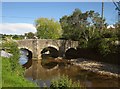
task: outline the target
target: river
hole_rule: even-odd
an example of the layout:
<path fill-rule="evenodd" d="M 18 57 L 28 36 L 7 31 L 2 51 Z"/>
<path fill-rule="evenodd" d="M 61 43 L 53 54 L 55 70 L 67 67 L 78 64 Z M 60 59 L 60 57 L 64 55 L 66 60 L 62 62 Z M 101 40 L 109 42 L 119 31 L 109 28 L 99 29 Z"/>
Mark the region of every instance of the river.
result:
<path fill-rule="evenodd" d="M 50 81 L 57 78 L 61 75 L 66 75 L 75 82 L 79 81 L 79 82 L 82 86 L 91 87 L 93 88 L 91 89 L 95 89 L 95 87 L 120 87 L 118 81 L 118 79 L 106 77 L 101 76 L 94 73 L 89 72 L 84 70 L 77 66 L 68 64 L 69 65 L 58 65 L 60 66 L 56 65 L 55 67 L 51 68 L 51 66 L 47 65 L 47 67 L 41 65 L 41 61 L 32 61 L 32 65 L 27 70 L 26 68 L 25 74 L 25 78 L 38 84 L 38 86 L 43 87 L 45 85 L 49 87 L 50 85 Z M 24 54 L 23 51 L 20 59 L 20 63 L 21 65 L 25 64 L 28 60 L 28 58 L 24 55 L 26 55 L 26 51 Z"/>

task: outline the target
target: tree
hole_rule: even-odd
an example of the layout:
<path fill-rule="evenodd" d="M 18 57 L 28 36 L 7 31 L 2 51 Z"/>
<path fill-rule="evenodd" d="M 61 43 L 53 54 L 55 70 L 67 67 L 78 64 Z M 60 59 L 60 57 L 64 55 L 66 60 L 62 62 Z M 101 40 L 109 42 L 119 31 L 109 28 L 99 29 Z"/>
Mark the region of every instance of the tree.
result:
<path fill-rule="evenodd" d="M 55 19 L 41 18 L 40 18 L 35 21 L 37 32 L 37 37 L 43 39 L 57 39 L 61 37 L 62 29 L 61 28 L 61 24 L 60 26 L 59 22 L 53 20 Z"/>
<path fill-rule="evenodd" d="M 87 11 L 84 13 L 82 13 L 79 9 L 75 9 L 72 14 L 67 16 L 63 16 L 60 20 L 60 21 L 63 31 L 62 37 L 65 39 L 76 40 L 80 41 L 80 44 L 84 44 L 86 47 L 88 44 L 89 40 L 94 38 L 95 36 L 99 37 L 100 33 L 97 33 L 102 31 L 100 31 L 102 27 L 106 27 L 105 19 L 103 19 L 101 18 L 99 13 L 95 13 L 94 11 Z M 103 22 L 103 26 L 102 24 Z"/>
<path fill-rule="evenodd" d="M 81 13 L 82 12 L 78 9 L 75 9 L 75 10 L 72 15 L 67 16 L 63 16 L 60 20 L 61 25 L 63 30 L 62 38 L 66 39 L 75 40 L 79 40 L 79 38 L 80 32 L 79 34 L 80 30 L 79 32 L 80 24 L 79 23 L 80 19 L 79 16 Z"/>
<path fill-rule="evenodd" d="M 120 23 L 116 23 L 115 26 L 117 36 L 119 41 L 120 41 Z"/>
<path fill-rule="evenodd" d="M 19 39 L 19 36 L 18 35 L 14 35 L 13 34 L 12 39 L 17 39 L 15 40 Z"/>
<path fill-rule="evenodd" d="M 31 32 L 27 32 L 29 33 L 25 33 L 25 35 L 27 38 L 28 39 L 35 39 L 35 34 Z"/>

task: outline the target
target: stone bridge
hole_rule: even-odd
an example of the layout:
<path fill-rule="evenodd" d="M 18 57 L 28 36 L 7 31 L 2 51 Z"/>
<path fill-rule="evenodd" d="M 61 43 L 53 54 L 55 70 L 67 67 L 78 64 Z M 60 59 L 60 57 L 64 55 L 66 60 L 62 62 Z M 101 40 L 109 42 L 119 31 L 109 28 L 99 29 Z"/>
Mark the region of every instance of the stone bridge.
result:
<path fill-rule="evenodd" d="M 41 59 L 41 55 L 47 51 L 50 51 L 52 53 L 51 49 L 52 50 L 54 50 L 54 53 L 58 53 L 53 55 L 58 55 L 58 57 L 64 57 L 66 51 L 71 48 L 75 48 L 75 50 L 78 46 L 78 41 L 63 40 L 59 40 L 45 39 L 25 39 L 23 40 L 17 40 L 18 45 L 19 49 L 25 49 L 29 50 L 32 54 L 32 59 L 36 59 L 35 60 Z"/>

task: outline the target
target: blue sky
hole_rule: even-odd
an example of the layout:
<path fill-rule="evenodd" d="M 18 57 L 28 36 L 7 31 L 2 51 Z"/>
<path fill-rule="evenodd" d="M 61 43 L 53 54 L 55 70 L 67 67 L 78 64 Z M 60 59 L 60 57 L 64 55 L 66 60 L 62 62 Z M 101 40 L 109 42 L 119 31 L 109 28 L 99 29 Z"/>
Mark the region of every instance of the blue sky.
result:
<path fill-rule="evenodd" d="M 40 17 L 53 18 L 58 21 L 59 21 L 60 18 L 65 15 L 69 15 L 73 12 L 75 8 L 79 8 L 82 12 L 85 12 L 91 10 L 95 10 L 93 11 L 100 13 L 101 15 L 101 2 L 2 2 L 2 21 L 3 25 L 5 23 L 9 24 L 8 23 L 12 24 L 14 23 L 16 24 L 21 23 L 34 24 L 35 20 L 36 19 Z M 116 12 L 115 7 L 113 3 L 111 2 L 105 2 L 104 5 L 104 17 L 105 17 L 108 24 L 114 24 L 117 20 L 117 10 Z"/>
<path fill-rule="evenodd" d="M 44 2 L 46 3 L 40 2 L 34 2 L 36 3 L 30 2 L 26 2 L 28 3 L 22 2 L 24 3 L 20 2 L 16 2 L 18 3 L 12 2 L 14 3 L 10 2 L 6 2 L 5 4 L 5 1 L 2 5 L 2 15 L 7 17 L 3 17 L 3 23 L 9 22 L 12 23 L 10 22 L 19 23 L 34 23 L 34 21 L 35 19 L 40 17 L 55 18 L 55 20 L 60 20 L 58 19 L 62 17 L 62 16 L 71 14 L 74 9 L 77 8 L 78 8 L 83 12 L 90 10 L 94 10 L 95 12 L 99 12 L 101 15 L 101 2 L 74 2 L 76 3 L 70 2 L 65 2 L 67 3 L 63 2 L 64 3 L 60 2 L 59 3 L 57 2 Z M 113 3 L 111 2 L 107 2 L 103 5 L 105 6 L 104 13 L 104 15 L 107 21 L 107 23 L 111 24 L 115 23 L 115 22 L 117 19 L 117 11 L 115 11 L 115 7 Z"/>
<path fill-rule="evenodd" d="M 2 0 L 2 2 L 103 2 L 101 1 L 108 2 L 112 2 L 113 0 Z M 118 2 L 120 0 L 114 0 L 114 1 Z"/>

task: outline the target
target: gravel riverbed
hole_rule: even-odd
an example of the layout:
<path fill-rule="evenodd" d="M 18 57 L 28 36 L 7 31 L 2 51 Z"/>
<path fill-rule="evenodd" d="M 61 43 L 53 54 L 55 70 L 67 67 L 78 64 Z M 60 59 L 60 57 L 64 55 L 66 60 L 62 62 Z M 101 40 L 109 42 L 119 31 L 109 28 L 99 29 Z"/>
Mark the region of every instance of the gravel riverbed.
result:
<path fill-rule="evenodd" d="M 110 77 L 120 78 L 120 65 L 109 64 L 107 63 L 93 61 L 86 59 L 81 58 L 77 59 L 71 59 L 71 63 L 74 65 L 82 67 L 80 68 L 91 72 L 97 73 L 97 74 L 105 76 Z"/>

